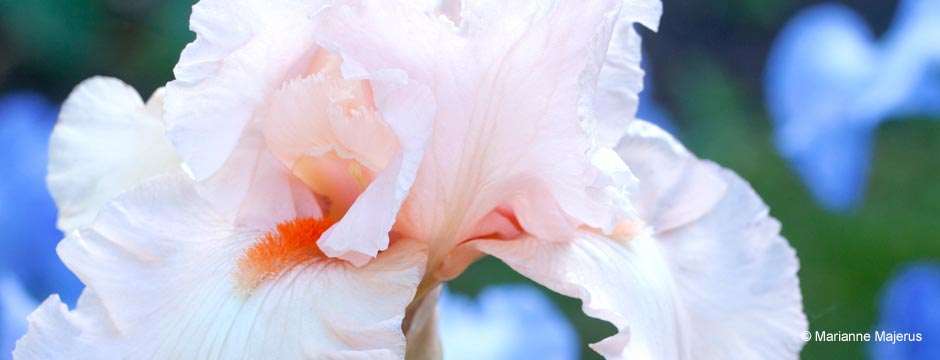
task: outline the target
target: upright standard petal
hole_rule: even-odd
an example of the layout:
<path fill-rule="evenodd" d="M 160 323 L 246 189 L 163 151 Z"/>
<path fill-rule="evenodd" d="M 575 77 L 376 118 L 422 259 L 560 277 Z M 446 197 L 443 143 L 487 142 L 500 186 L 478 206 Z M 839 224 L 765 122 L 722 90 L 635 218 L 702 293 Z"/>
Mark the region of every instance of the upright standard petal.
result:
<path fill-rule="evenodd" d="M 64 104 L 58 122 L 51 135 L 49 150 L 49 165 L 47 183 L 51 194 L 59 208 L 58 228 L 67 233 L 75 229 L 90 225 L 101 207 L 115 196 L 132 188 L 149 177 L 173 171 L 179 168 L 179 159 L 166 137 L 161 116 L 163 101 L 163 91 L 158 89 L 146 104 L 142 100 L 135 90 L 117 79 L 101 77 L 96 77 L 85 81 L 74 90 Z"/>
<path fill-rule="evenodd" d="M 640 105 L 639 95 L 644 88 L 644 71 L 641 65 L 642 53 L 640 36 L 635 28 L 637 22 L 654 31 L 658 29 L 659 21 L 662 11 L 662 3 L 658 0 L 626 0 L 623 4 L 620 14 L 610 38 L 606 54 L 597 54 L 605 60 L 597 77 L 597 87 L 592 106 L 596 121 L 596 140 L 598 145 L 604 147 L 615 147 L 626 132 L 630 122 L 636 115 Z"/>
<path fill-rule="evenodd" d="M 731 172 L 695 158 L 665 132 L 648 123 L 635 121 L 618 151 L 638 177 L 640 186 L 634 194 L 643 194 L 636 204 L 643 223 L 623 223 L 612 238 L 587 229 L 565 242 L 548 243 L 531 237 L 522 241 L 486 240 L 468 245 L 499 258 L 521 273 L 560 293 L 584 300 L 585 314 L 612 322 L 619 330 L 618 334 L 592 346 L 608 359 L 655 358 L 659 359 L 696 358 L 784 359 L 797 357 L 803 344 L 798 335 L 807 328 L 796 271 L 798 266 L 794 251 L 779 234 L 779 224 L 769 216 L 767 208 L 747 184 Z"/>
<path fill-rule="evenodd" d="M 176 79 L 167 85 L 166 118 L 169 136 L 187 166 L 199 180 L 209 177 L 221 167 L 235 148 L 248 122 L 260 113 L 270 94 L 274 93 L 281 85 L 303 71 L 318 48 L 314 42 L 310 19 L 329 0 L 306 0 L 302 1 L 202 0 L 193 7 L 190 27 L 197 35 L 196 40 L 185 48 L 174 70 Z"/>
<path fill-rule="evenodd" d="M 207 0 L 195 5 L 191 25 L 198 38 L 185 49 L 175 70 L 178 79 L 168 84 L 166 115 L 169 136 L 196 180 L 207 180 L 214 185 L 204 187 L 206 196 L 236 212 L 253 179 L 264 178 L 257 159 L 273 154 L 310 189 L 328 215 L 339 221 L 320 241 L 320 248 L 328 255 L 363 265 L 388 246 L 388 233 L 414 179 L 430 134 L 435 106 L 429 90 L 398 72 L 338 71 L 340 61 L 347 68 L 345 54 L 326 52 L 314 39 L 314 19 L 321 17 L 321 10 L 329 0 L 256 2 Z"/>
<path fill-rule="evenodd" d="M 325 256 L 316 249 L 314 238 L 326 229 L 321 220 L 312 218 L 286 219 L 274 229 L 236 227 L 199 194 L 193 182 L 183 174 L 157 177 L 122 195 L 104 208 L 91 228 L 75 232 L 60 245 L 60 256 L 89 287 L 76 310 L 70 311 L 52 297 L 30 317 L 30 333 L 20 341 L 15 354 L 18 359 L 54 359 L 77 356 L 91 358 L 230 358 L 234 357 L 257 358 L 403 358 L 406 341 L 400 325 L 423 272 L 425 248 L 416 241 L 396 241 L 373 261 L 361 268 Z"/>
<path fill-rule="evenodd" d="M 526 231 L 547 238 L 573 233 L 580 223 L 609 230 L 629 215 L 620 187 L 631 178 L 620 173 L 609 174 L 592 162 L 591 137 L 582 127 L 582 120 L 589 115 L 583 105 L 589 102 L 612 28 L 620 9 L 620 1 L 577 2 L 573 1 L 462 1 L 459 24 L 410 1 L 336 0 L 319 18 L 318 42 L 349 61 L 347 68 L 376 72 L 401 69 L 418 82 L 431 87 L 437 106 L 434 131 L 416 180 L 396 227 L 413 237 L 431 242 L 430 269 L 442 267 L 450 250 L 460 242 L 482 234 L 478 224 L 508 211 Z M 444 279 L 455 276 L 467 262 L 457 261 L 453 268 L 436 273 Z"/>
<path fill-rule="evenodd" d="M 272 101 L 263 117 L 264 133 L 268 146 L 310 189 L 320 199 L 326 214 L 339 221 L 320 241 L 319 245 L 327 255 L 348 260 L 362 266 L 388 245 L 388 236 L 400 208 L 413 184 L 431 132 L 436 107 L 429 89 L 404 77 L 352 72 L 340 75 L 338 65 L 332 65 L 315 74 L 292 81 L 272 95 Z M 345 61 L 337 56 L 327 54 L 332 62 Z M 325 51 L 321 49 L 313 63 L 318 63 Z"/>

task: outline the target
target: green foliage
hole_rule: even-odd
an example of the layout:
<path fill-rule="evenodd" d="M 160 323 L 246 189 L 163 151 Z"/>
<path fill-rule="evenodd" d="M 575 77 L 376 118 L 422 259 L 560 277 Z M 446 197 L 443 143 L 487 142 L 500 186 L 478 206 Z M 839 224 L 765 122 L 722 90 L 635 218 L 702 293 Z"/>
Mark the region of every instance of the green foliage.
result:
<path fill-rule="evenodd" d="M 133 85 L 145 96 L 172 78 L 172 68 L 185 44 L 193 40 L 195 35 L 188 30 L 188 16 L 193 0 L 178 1 L 22 0 L 0 0 L 0 49 L 7 48 L 13 50 L 0 63 L 0 91 L 23 87 L 40 89 L 57 98 L 62 98 L 79 82 L 92 76 L 101 75 L 117 77 Z"/>

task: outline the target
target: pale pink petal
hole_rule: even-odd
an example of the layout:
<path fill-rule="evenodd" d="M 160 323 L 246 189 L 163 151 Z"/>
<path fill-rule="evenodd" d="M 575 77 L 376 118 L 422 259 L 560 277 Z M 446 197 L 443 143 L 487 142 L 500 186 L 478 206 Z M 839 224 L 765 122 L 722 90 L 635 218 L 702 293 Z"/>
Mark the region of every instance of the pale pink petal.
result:
<path fill-rule="evenodd" d="M 261 111 L 271 95 L 285 82 L 303 73 L 318 47 L 313 40 L 312 17 L 330 1 L 324 0 L 289 1 L 285 0 L 258 1 L 250 0 L 203 0 L 194 5 L 189 27 L 197 34 L 196 40 L 185 48 L 174 71 L 176 79 L 168 84 L 165 114 L 169 136 L 185 163 L 198 179 L 205 179 L 219 169 L 239 142 L 241 134 L 250 121 Z"/>
<path fill-rule="evenodd" d="M 270 96 L 288 80 L 304 73 L 319 47 L 313 42 L 309 29 L 310 19 L 327 1 L 255 1 L 203 0 L 194 6 L 190 25 L 198 38 L 185 49 L 175 70 L 176 80 L 168 84 L 165 112 L 169 136 L 184 160 L 186 168 L 197 178 L 204 181 L 199 187 L 201 195 L 207 198 L 228 217 L 242 224 L 259 225 L 272 222 L 276 217 L 254 212 L 256 202 L 278 203 L 283 206 L 276 212 L 297 210 L 310 214 L 321 212 L 304 184 L 295 178 L 270 152 L 261 131 L 261 123 L 255 119 L 264 112 Z"/>
<path fill-rule="evenodd" d="M 263 135 L 260 122 L 252 122 L 247 125 L 237 145 L 223 165 L 211 176 L 197 183 L 196 187 L 201 196 L 213 204 L 214 209 L 237 225 L 261 228 L 272 228 L 277 221 L 294 215 L 319 217 L 323 214 L 313 194 L 305 184 L 299 179 L 279 160 L 272 154 Z"/>
<path fill-rule="evenodd" d="M 197 185 L 200 192 L 206 199 L 211 199 L 217 210 L 227 215 L 237 225 L 260 228 L 272 228 L 278 220 L 293 217 L 321 217 L 323 214 L 314 196 L 303 182 L 297 178 L 278 160 L 266 149 L 257 149 L 243 148 L 244 144 L 237 149 L 219 172 Z"/>
<path fill-rule="evenodd" d="M 396 220 L 400 209 L 414 183 L 430 137 L 437 109 L 430 91 L 427 87 L 401 76 L 388 77 L 384 74 L 363 75 L 350 73 L 350 77 L 373 76 L 369 79 L 373 88 L 375 105 L 385 123 L 397 137 L 399 149 L 361 194 L 339 221 L 319 240 L 318 245 L 328 256 L 343 258 L 360 267 L 389 245 L 388 234 Z"/>
<path fill-rule="evenodd" d="M 165 136 L 161 113 L 163 102 L 163 90 L 157 90 L 146 105 L 134 89 L 116 78 L 96 77 L 83 82 L 75 88 L 63 105 L 59 120 L 50 137 L 49 164 L 47 183 L 51 194 L 59 209 L 58 228 L 65 232 L 90 225 L 100 208 L 115 196 L 133 187 L 149 177 L 179 169 L 180 160 Z"/>
<path fill-rule="evenodd" d="M 591 162 L 591 139 L 582 127 L 583 102 L 588 102 L 594 85 L 593 78 L 604 59 L 596 54 L 608 36 L 619 11 L 620 1 L 463 1 L 459 26 L 410 1 L 340 0 L 319 15 L 318 42 L 350 61 L 343 69 L 374 72 L 404 70 L 409 77 L 432 88 L 438 110 L 429 147 L 399 225 L 415 238 L 432 240 L 432 268 L 451 247 L 476 232 L 475 225 L 498 206 L 513 206 L 523 227 L 542 236 L 571 234 L 579 223 L 610 230 L 628 215 L 628 211 L 598 197 L 605 191 L 590 191 L 604 173 Z"/>
<path fill-rule="evenodd" d="M 462 4 L 462 0 L 438 0 L 439 3 L 437 7 L 437 13 L 438 13 L 446 17 L 456 24 L 459 24 L 460 20 L 460 15 Z"/>
<path fill-rule="evenodd" d="M 608 359 L 654 358 L 659 359 L 690 358 L 795 359 L 804 343 L 798 337 L 807 328 L 797 276 L 798 263 L 793 250 L 779 234 L 779 223 L 769 216 L 767 207 L 746 183 L 731 172 L 695 158 L 665 132 L 648 123 L 635 120 L 618 150 L 639 179 L 635 204 L 646 227 L 641 223 L 626 224 L 612 237 L 586 230 L 565 242 L 550 242 L 530 237 L 519 240 L 480 240 L 464 245 L 498 257 L 519 272 L 562 294 L 583 299 L 585 314 L 609 321 L 619 329 L 618 334 L 592 346 Z"/>
<path fill-rule="evenodd" d="M 223 196 L 205 195 L 215 201 L 227 202 L 225 208 L 240 208 L 250 179 L 264 177 L 253 164 L 268 145 L 281 161 L 298 154 L 297 142 L 278 143 L 291 138 L 275 136 L 265 140 L 254 139 L 263 118 L 284 103 L 277 100 L 280 89 L 291 81 L 306 76 L 316 63 L 320 47 L 314 40 L 313 21 L 328 1 L 266 1 L 201 1 L 195 8 L 191 23 L 198 39 L 184 50 L 176 70 L 177 79 L 169 84 L 166 111 L 168 134 L 191 172 L 198 180 L 209 179 L 231 185 L 231 190 L 221 190 L 217 193 L 235 192 L 236 196 L 228 200 Z M 434 105 L 426 88 L 396 74 L 362 71 L 345 77 L 351 80 L 368 80 L 373 87 L 375 109 L 399 142 L 398 152 L 387 152 L 389 141 L 376 141 L 374 132 L 345 127 L 343 123 L 331 122 L 334 146 L 345 151 L 342 155 L 348 156 L 354 152 L 370 166 L 384 167 L 358 197 L 347 188 L 337 188 L 346 195 L 348 213 L 321 241 L 321 248 L 331 256 L 343 258 L 362 265 L 388 246 L 388 234 L 399 207 L 412 183 L 430 133 Z M 294 164 L 284 163 L 290 169 Z"/>
<path fill-rule="evenodd" d="M 597 142 L 600 147 L 614 147 L 624 135 L 631 120 L 635 117 L 638 106 L 638 95 L 643 88 L 643 80 L 644 72 L 640 66 L 642 54 L 641 47 L 641 38 L 635 27 L 638 22 L 653 31 L 657 30 L 662 9 L 662 3 L 658 0 L 626 0 L 611 36 L 604 63 L 598 76 L 597 89 L 593 99 L 593 108 L 595 113 Z"/>
<path fill-rule="evenodd" d="M 388 233 L 414 179 L 430 135 L 435 106 L 427 88 L 403 79 L 388 79 L 378 75 L 370 81 L 374 104 L 360 104 L 361 99 L 347 93 L 350 81 L 318 74 L 291 82 L 275 94 L 269 111 L 265 116 L 265 135 L 271 148 L 317 195 L 329 199 L 328 214 L 340 222 L 320 240 L 320 246 L 327 255 L 343 258 L 362 265 L 388 246 Z M 370 76 L 350 73 L 350 76 Z"/>
<path fill-rule="evenodd" d="M 362 81 L 344 80 L 338 72 L 334 74 L 322 73 L 292 80 L 271 96 L 271 103 L 264 117 L 264 133 L 270 147 L 285 164 L 294 164 L 302 155 L 321 155 L 334 150 L 340 157 L 355 160 L 368 169 L 376 172 L 384 169 L 399 148 L 396 135 L 385 122 L 373 103 L 371 87 Z"/>
<path fill-rule="evenodd" d="M 66 312 L 63 306 L 48 302 L 33 315 L 30 332 L 17 349 L 24 359 L 69 358 L 74 354 L 108 354 L 104 358 L 308 358 L 402 358 L 406 346 L 401 327 L 406 307 L 412 299 L 424 268 L 425 247 L 416 241 L 398 241 L 369 264 L 361 268 L 336 260 L 320 260 L 292 267 L 246 291 L 237 280 L 237 259 L 269 229 L 237 228 L 209 202 L 201 198 L 192 181 L 183 175 L 156 178 L 121 196 L 104 209 L 92 228 L 74 233 L 59 246 L 60 257 L 100 299 L 100 310 L 94 314 L 81 304 L 74 312 Z M 95 326 L 111 319 L 117 332 L 101 331 Z M 54 351 L 41 346 L 55 340 Z"/>

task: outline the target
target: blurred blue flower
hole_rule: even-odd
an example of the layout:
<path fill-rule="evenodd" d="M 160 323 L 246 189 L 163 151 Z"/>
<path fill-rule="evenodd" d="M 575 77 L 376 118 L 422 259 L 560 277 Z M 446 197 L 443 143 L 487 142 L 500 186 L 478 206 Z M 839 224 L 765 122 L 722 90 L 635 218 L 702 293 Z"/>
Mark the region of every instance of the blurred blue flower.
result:
<path fill-rule="evenodd" d="M 473 359 L 534 359 L 557 360 L 578 358 L 580 341 L 575 330 L 565 317 L 542 292 L 532 286 L 516 284 L 492 286 L 483 290 L 474 301 L 464 296 L 450 293 L 445 287 L 439 300 L 439 325 L 444 358 L 450 360 Z"/>
<path fill-rule="evenodd" d="M 82 288 L 82 284 L 62 263 L 54 250 L 62 235 L 56 228 L 56 207 L 45 187 L 46 162 L 48 139 L 55 121 L 58 108 L 37 94 L 21 92 L 0 96 L 0 175 L 0 235 L 0 315 L 0 345 L 7 355 L 8 339 L 15 339 L 23 334 L 26 312 L 20 311 L 25 308 L 33 309 L 23 303 L 33 304 L 53 293 L 60 293 L 70 304 L 74 304 Z"/>
<path fill-rule="evenodd" d="M 17 281 L 9 277 L 4 276 L 0 276 L 0 359 L 8 359 L 14 348 L 16 340 L 21 336 L 26 333 L 27 327 L 26 316 L 31 312 L 39 305 L 37 301 L 26 294 Z"/>
<path fill-rule="evenodd" d="M 875 130 L 882 122 L 895 118 L 909 116 L 930 116 L 940 114 L 940 40 L 940 0 L 903 0 L 888 32 L 878 42 L 865 23 L 856 13 L 840 4 L 822 4 L 805 9 L 787 24 L 772 47 L 768 61 L 765 88 L 768 109 L 774 122 L 776 141 L 781 153 L 790 162 L 814 196 L 826 209 L 843 212 L 857 205 L 865 190 Z"/>
<path fill-rule="evenodd" d="M 883 291 L 881 306 L 881 319 L 874 330 L 901 333 L 920 333 L 923 341 L 883 342 L 874 341 L 870 343 L 870 354 L 874 360 L 923 360 L 940 359 L 940 266 L 932 263 L 915 263 L 904 268 L 888 282 Z"/>

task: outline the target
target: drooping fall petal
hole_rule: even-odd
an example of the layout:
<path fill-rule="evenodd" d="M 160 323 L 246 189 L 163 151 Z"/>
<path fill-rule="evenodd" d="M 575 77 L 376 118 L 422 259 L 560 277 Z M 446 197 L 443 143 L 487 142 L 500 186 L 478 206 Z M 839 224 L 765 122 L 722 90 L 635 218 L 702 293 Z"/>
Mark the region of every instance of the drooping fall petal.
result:
<path fill-rule="evenodd" d="M 733 172 L 708 161 L 699 160 L 681 146 L 670 134 L 649 123 L 638 121 L 631 129 L 618 151 L 640 179 L 638 193 L 658 192 L 661 200 L 652 204 L 646 212 L 654 216 L 644 219 L 652 226 L 657 243 L 661 245 L 684 302 L 687 316 L 685 320 L 690 332 L 689 346 L 695 354 L 710 358 L 796 358 L 804 344 L 798 335 L 808 327 L 797 275 L 799 263 L 794 250 L 780 234 L 780 223 L 770 216 L 768 208 L 747 182 Z M 682 164 L 680 174 L 670 187 L 655 181 L 670 173 L 671 164 Z M 747 336 L 727 337 L 721 335 L 734 332 Z M 648 165 L 657 158 L 655 154 L 662 156 L 655 167 Z"/>
<path fill-rule="evenodd" d="M 15 354 L 22 359 L 55 359 L 79 354 L 92 358 L 181 357 L 315 358 L 366 357 L 402 357 L 406 346 L 400 323 L 423 272 L 425 251 L 421 243 L 399 241 L 362 268 L 317 254 L 315 239 L 301 237 L 303 222 L 286 223 L 276 229 L 235 228 L 228 219 L 199 195 L 192 181 L 180 173 L 156 178 L 119 197 L 103 209 L 92 228 L 76 232 L 60 244 L 59 252 L 65 262 L 88 285 L 84 302 L 71 312 L 53 296 L 30 319 L 30 332 L 20 343 Z M 277 271 L 247 282 L 240 281 L 253 262 L 258 266 L 273 266 Z M 249 251 L 261 245 L 263 252 Z"/>
<path fill-rule="evenodd" d="M 618 334 L 592 346 L 608 359 L 653 358 L 796 358 L 803 344 L 798 335 L 807 328 L 796 272 L 798 265 L 794 252 L 779 234 L 779 224 L 769 216 L 767 208 L 747 184 L 731 172 L 695 158 L 665 132 L 648 123 L 635 121 L 618 151 L 640 180 L 636 194 L 647 194 L 636 205 L 644 223 L 630 224 L 612 238 L 587 229 L 568 241 L 549 243 L 531 237 L 515 241 L 485 240 L 467 244 L 499 258 L 521 273 L 560 293 L 585 300 L 584 313 L 612 322 L 619 330 Z"/>

